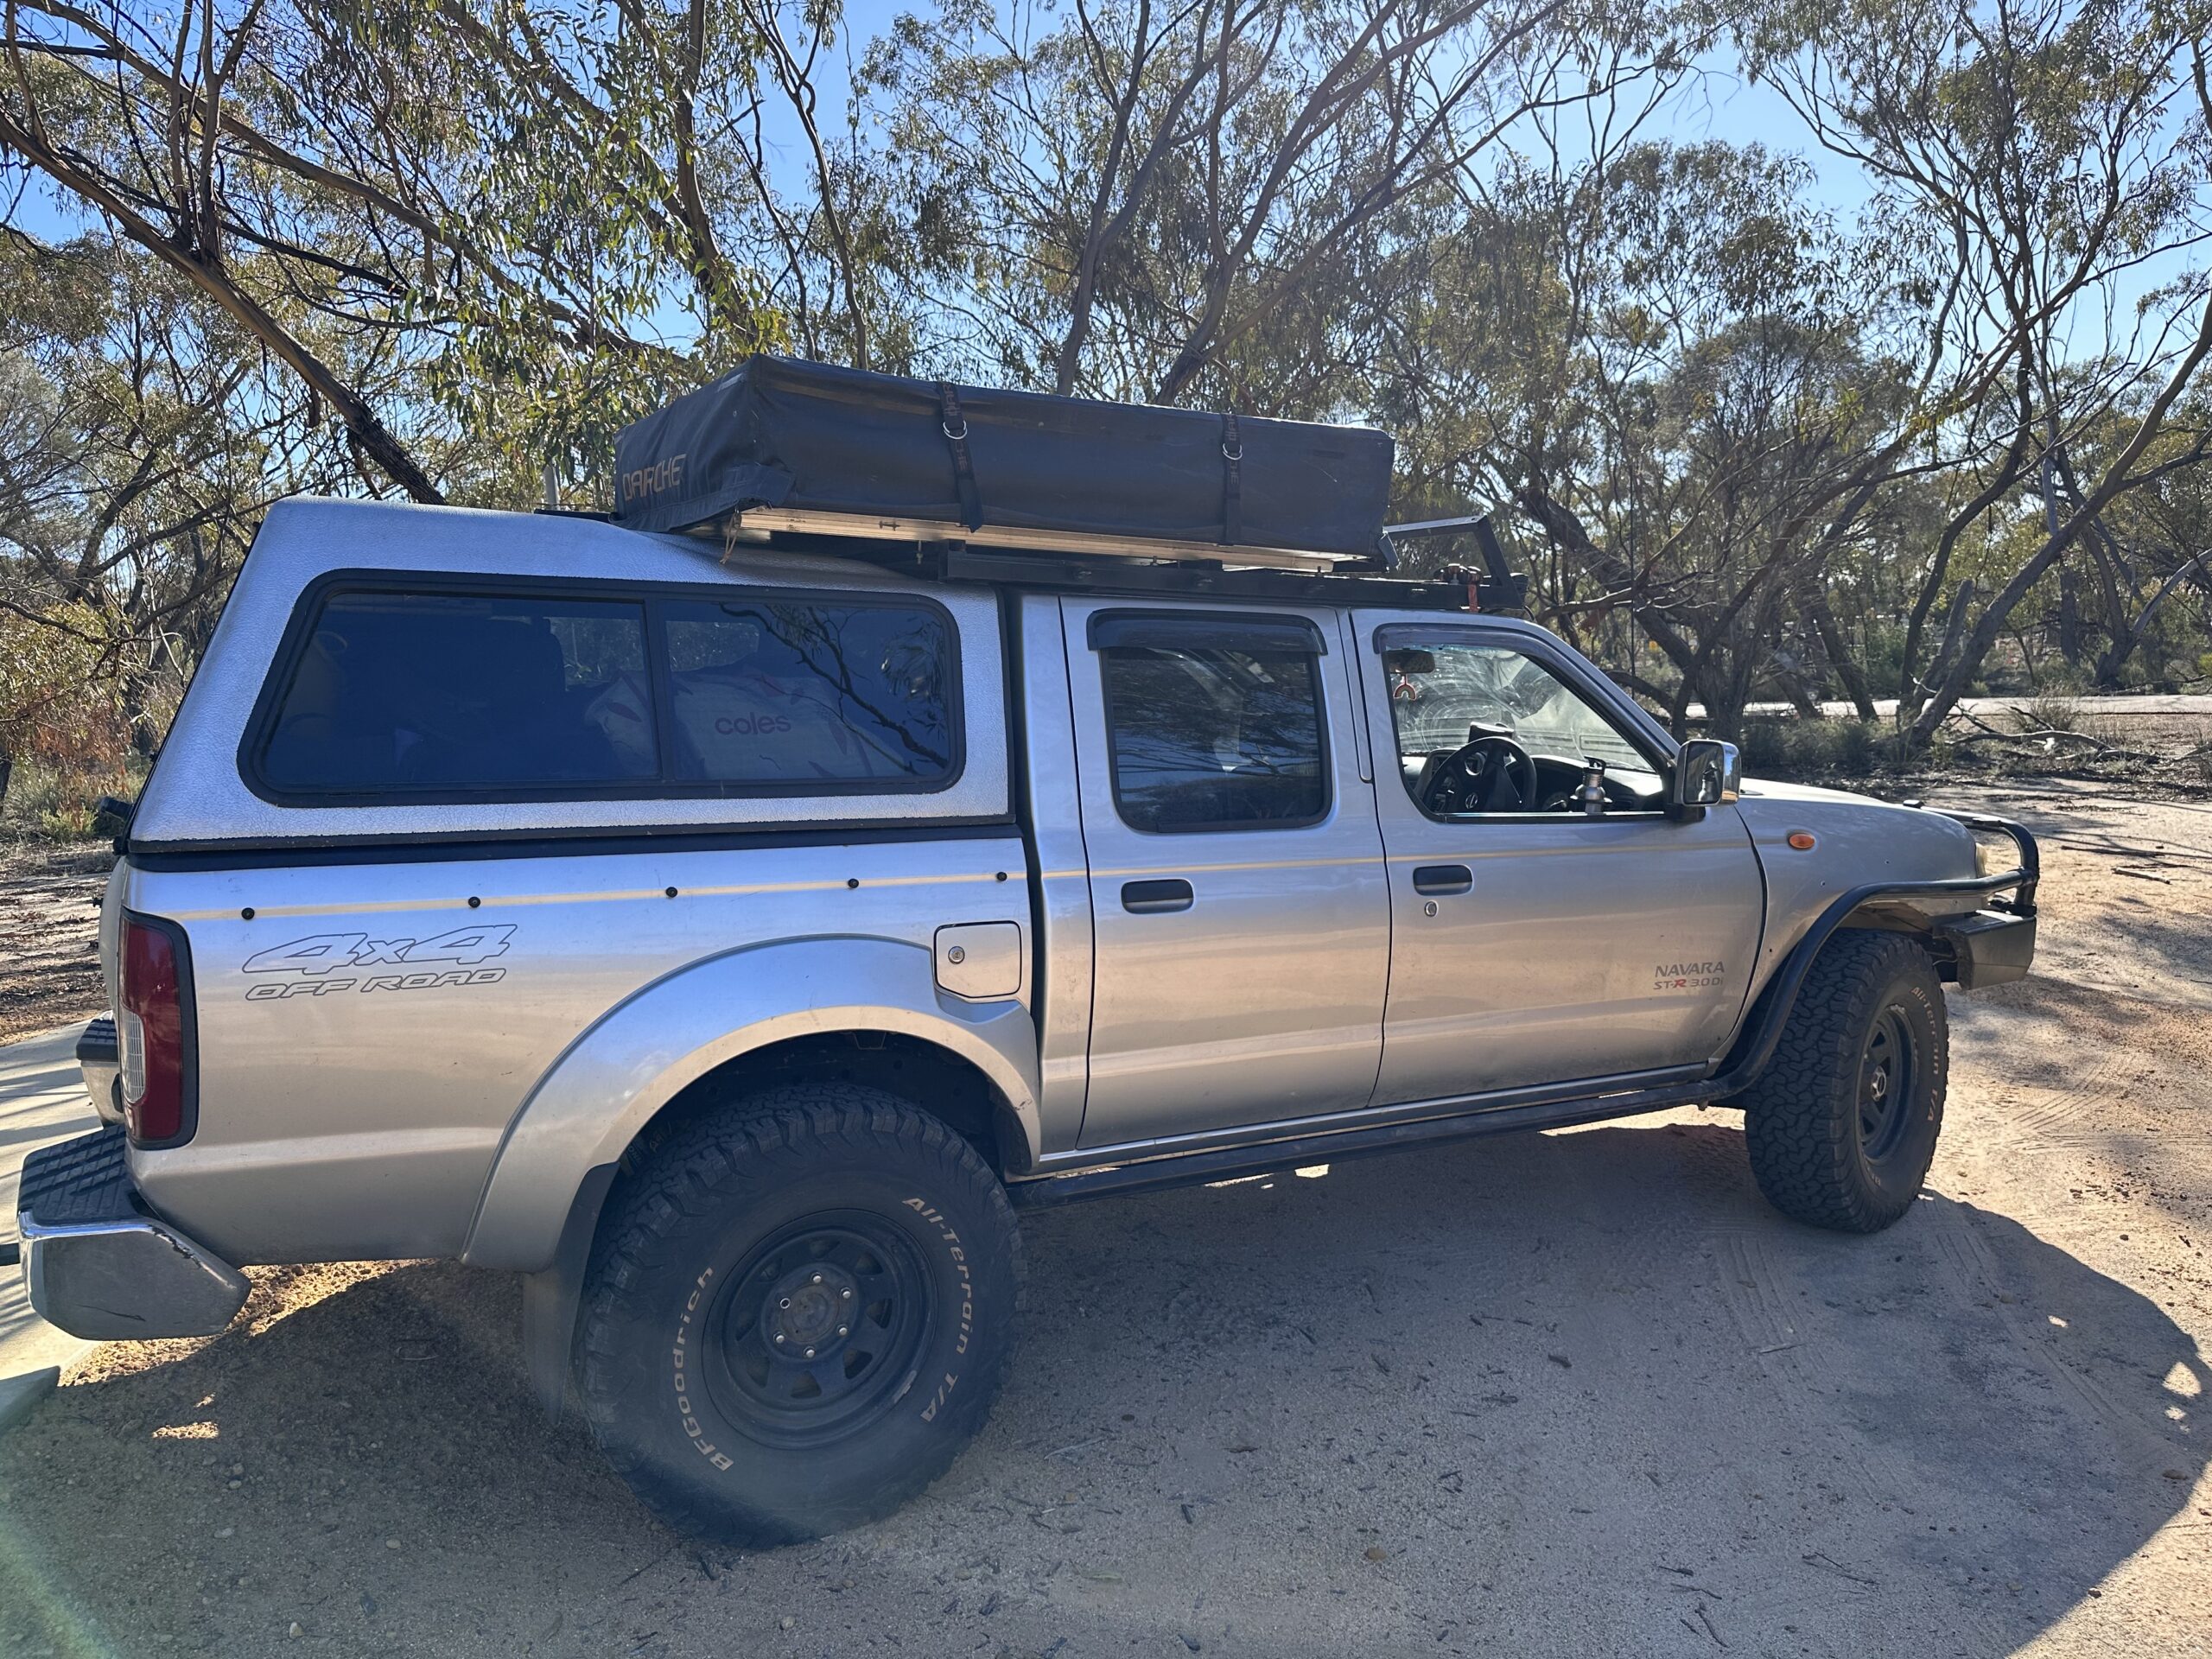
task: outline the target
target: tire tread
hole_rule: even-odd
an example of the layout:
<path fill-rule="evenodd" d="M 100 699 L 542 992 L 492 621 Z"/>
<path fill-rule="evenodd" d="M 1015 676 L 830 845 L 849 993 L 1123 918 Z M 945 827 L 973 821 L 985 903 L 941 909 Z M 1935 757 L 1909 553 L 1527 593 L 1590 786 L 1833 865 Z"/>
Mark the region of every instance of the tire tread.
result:
<path fill-rule="evenodd" d="M 592 1254 L 573 1353 L 575 1386 L 584 1420 L 601 1452 L 651 1509 L 680 1531 L 765 1543 L 795 1541 L 806 1535 L 771 1513 L 748 1511 L 739 1498 L 707 1499 L 680 1482 L 667 1478 L 623 1430 L 631 1404 L 617 1381 L 619 1315 L 627 1299 L 667 1257 L 674 1234 L 727 1208 L 728 1189 L 779 1171 L 796 1174 L 811 1166 L 809 1147 L 826 1145 L 833 1156 L 855 1157 L 895 1147 L 950 1187 L 981 1203 L 995 1223 L 984 1240 L 965 1235 L 969 1249 L 1003 1253 L 1019 1295 L 1025 1268 L 1019 1228 L 1001 1185 L 975 1148 L 938 1118 L 889 1094 L 859 1084 L 812 1084 L 777 1088 L 679 1126 L 626 1167 Z M 941 1453 L 885 1473 L 873 1513 L 886 1513 L 920 1494 L 949 1467 L 991 1406 L 1011 1365 L 1014 1344 L 1007 1342 L 995 1370 L 947 1411 Z"/>
<path fill-rule="evenodd" d="M 1882 993 L 1902 976 L 1925 976 L 1936 1014 L 1931 1087 L 1933 1115 L 1939 1128 L 1948 1070 L 1941 988 L 1927 951 L 1908 934 L 1870 930 L 1842 930 L 1820 951 L 1802 988 L 1771 1060 L 1755 1084 L 1732 1103 L 1745 1109 L 1745 1146 L 1758 1185 L 1771 1205 L 1795 1219 L 1825 1229 L 1860 1233 L 1876 1232 L 1900 1217 L 1912 1199 L 1887 1199 L 1864 1178 L 1854 1123 L 1859 1052 Z"/>

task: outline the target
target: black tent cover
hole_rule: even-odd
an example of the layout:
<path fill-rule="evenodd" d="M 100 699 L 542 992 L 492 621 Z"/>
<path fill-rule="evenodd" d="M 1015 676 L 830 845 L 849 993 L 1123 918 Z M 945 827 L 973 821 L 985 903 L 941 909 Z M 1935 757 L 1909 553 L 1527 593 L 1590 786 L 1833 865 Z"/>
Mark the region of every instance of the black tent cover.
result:
<path fill-rule="evenodd" d="M 965 524 L 1295 550 L 1355 557 L 1378 552 L 1394 454 L 1392 438 L 1373 429 L 1287 422 L 936 383 L 765 355 L 622 430 L 617 440 L 617 523 L 645 531 L 689 531 L 748 508 L 777 507 Z"/>

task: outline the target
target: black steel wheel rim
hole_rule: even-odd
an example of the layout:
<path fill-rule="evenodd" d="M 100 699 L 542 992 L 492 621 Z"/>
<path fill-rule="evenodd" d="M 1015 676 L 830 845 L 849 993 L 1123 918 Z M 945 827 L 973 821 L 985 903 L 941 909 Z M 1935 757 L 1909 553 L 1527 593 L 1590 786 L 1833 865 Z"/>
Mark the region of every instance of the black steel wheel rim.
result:
<path fill-rule="evenodd" d="M 935 1294 L 919 1249 L 895 1223 L 864 1211 L 817 1213 L 789 1223 L 747 1251 L 724 1281 L 707 1322 L 706 1370 L 712 1400 L 733 1426 L 764 1444 L 788 1447 L 817 1446 L 847 1437 L 881 1417 L 906 1389 L 932 1322 Z"/>
<path fill-rule="evenodd" d="M 1856 1107 L 1862 1153 L 1870 1162 L 1880 1162 L 1897 1149 L 1914 1114 L 1916 1070 L 1914 1037 L 1903 1007 L 1894 1004 L 1882 1010 L 1873 1021 L 1859 1063 Z"/>

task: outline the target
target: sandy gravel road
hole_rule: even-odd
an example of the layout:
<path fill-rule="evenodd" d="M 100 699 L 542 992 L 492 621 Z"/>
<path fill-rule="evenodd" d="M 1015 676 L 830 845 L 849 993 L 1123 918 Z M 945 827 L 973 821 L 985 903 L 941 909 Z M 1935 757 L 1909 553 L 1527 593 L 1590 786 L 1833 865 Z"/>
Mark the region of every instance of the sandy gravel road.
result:
<path fill-rule="evenodd" d="M 104 846 L 0 840 L 0 1043 L 11 1042 L 105 1010 L 106 1002 L 97 955 L 97 924 L 100 898 L 113 857 Z"/>
<path fill-rule="evenodd" d="M 1693 1112 L 1042 1215 L 1031 1221 L 1027 1342 L 995 1424 L 937 1490 L 894 1519 L 816 1546 L 752 1555 L 695 1548 L 647 1520 L 571 1428 L 548 1428 L 519 1382 L 513 1283 L 442 1265 L 264 1272 L 243 1322 L 214 1341 L 101 1350 L 0 1449 L 0 1651 L 35 1654 L 912 1655 L 2184 1655 L 2212 1653 L 2212 809 L 2132 806 L 2062 785 L 1995 803 L 2032 820 L 2049 847 L 2042 979 L 1957 1000 L 1951 1115 L 1930 1193 L 1911 1217 L 1874 1240 L 1832 1237 L 1782 1222 L 1753 1192 L 1732 1114 Z"/>

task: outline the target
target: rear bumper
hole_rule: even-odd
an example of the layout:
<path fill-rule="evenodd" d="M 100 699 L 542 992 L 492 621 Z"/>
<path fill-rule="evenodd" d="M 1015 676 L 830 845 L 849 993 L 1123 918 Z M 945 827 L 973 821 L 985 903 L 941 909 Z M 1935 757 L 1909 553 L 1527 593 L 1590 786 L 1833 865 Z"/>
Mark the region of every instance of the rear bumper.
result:
<path fill-rule="evenodd" d="M 137 1193 L 127 1167 L 124 1130 L 112 1125 L 32 1154 L 23 1164 L 18 1202 L 22 1268 L 31 1304 L 41 1317 L 72 1335 L 93 1341 L 209 1335 L 224 1328 L 243 1304 L 250 1285 L 241 1272 L 147 1209 Z"/>
<path fill-rule="evenodd" d="M 75 1055 L 91 1105 L 104 1122 L 118 1124 L 124 1120 L 119 1085 L 119 1056 L 116 1021 L 109 1016 L 92 1019 L 77 1043 Z"/>

